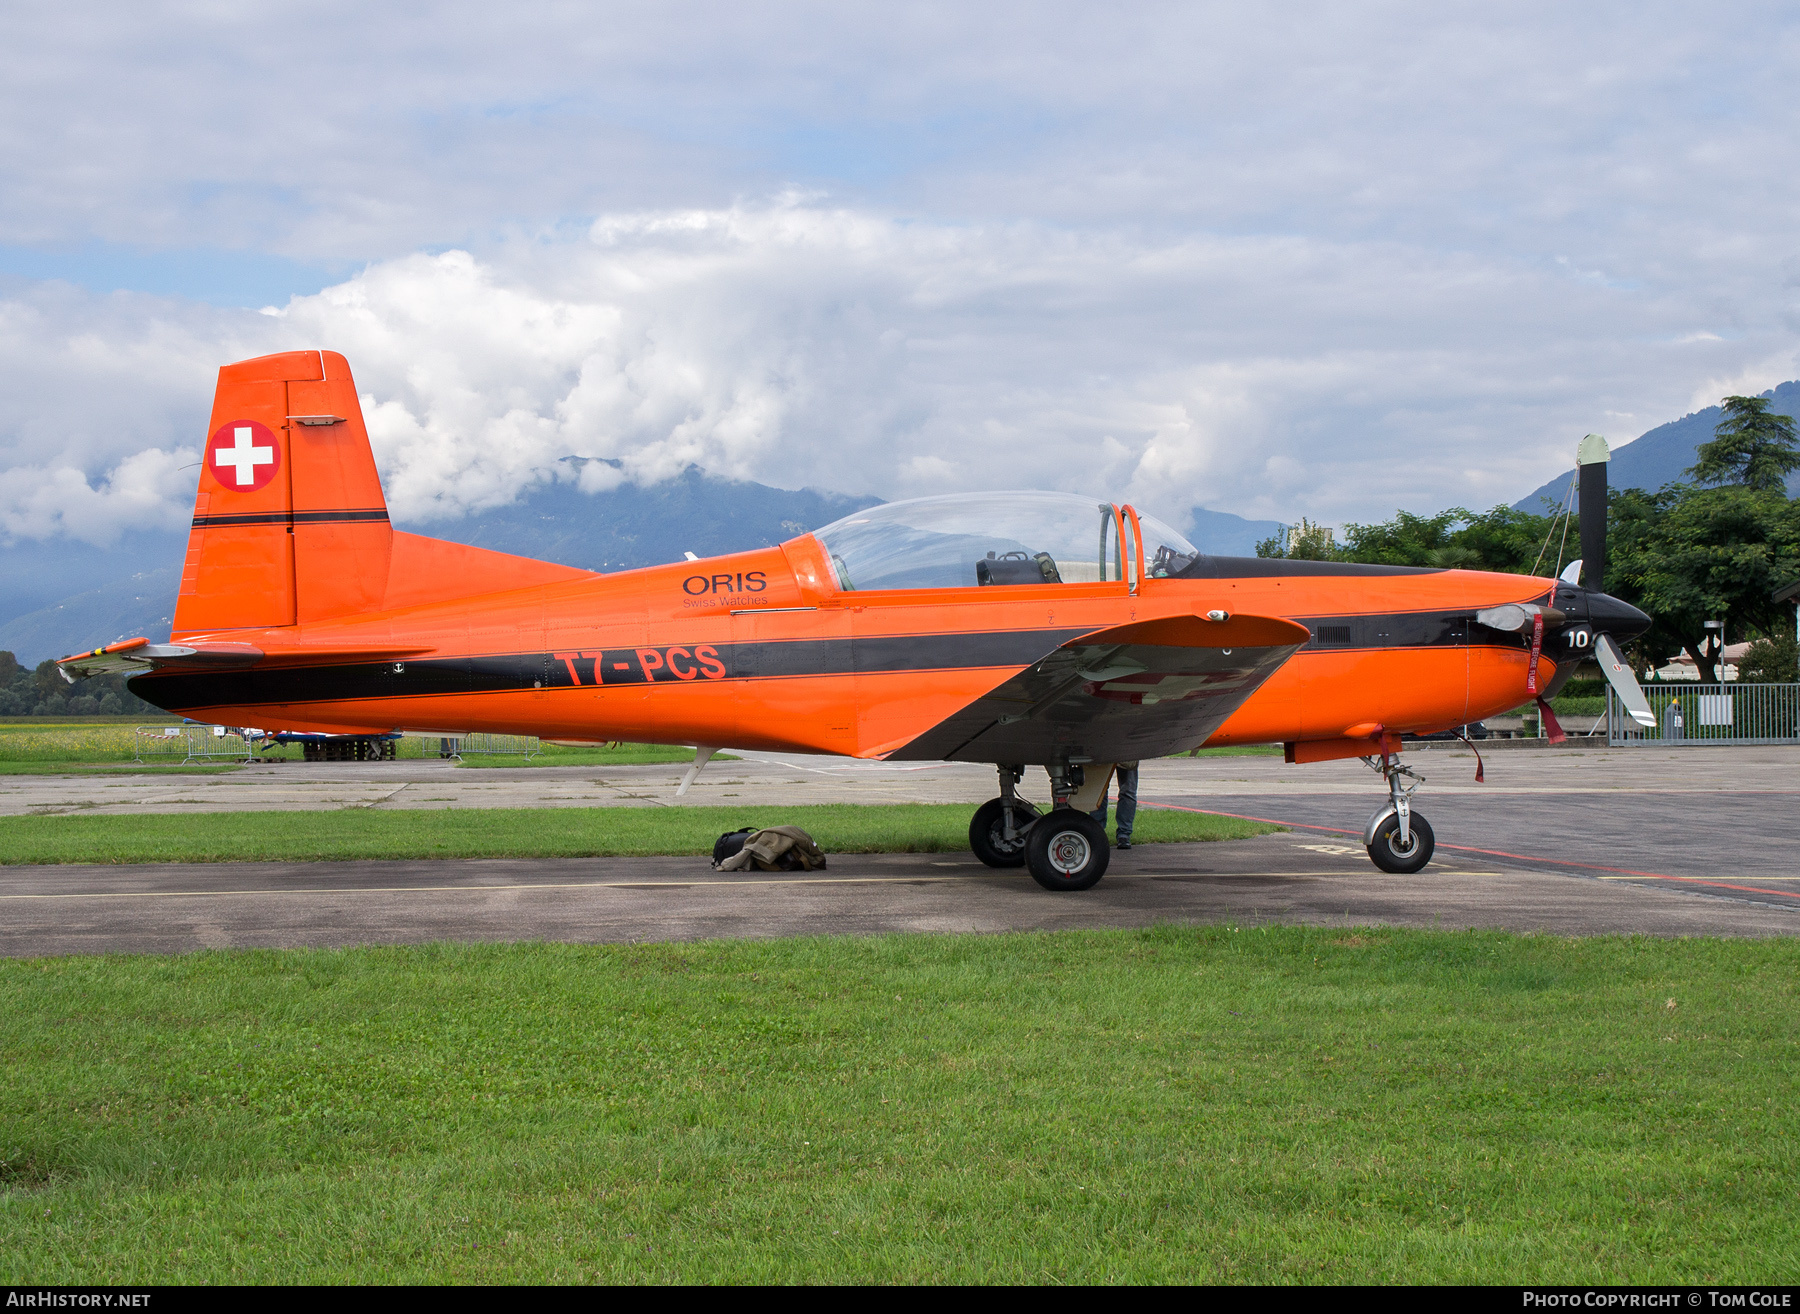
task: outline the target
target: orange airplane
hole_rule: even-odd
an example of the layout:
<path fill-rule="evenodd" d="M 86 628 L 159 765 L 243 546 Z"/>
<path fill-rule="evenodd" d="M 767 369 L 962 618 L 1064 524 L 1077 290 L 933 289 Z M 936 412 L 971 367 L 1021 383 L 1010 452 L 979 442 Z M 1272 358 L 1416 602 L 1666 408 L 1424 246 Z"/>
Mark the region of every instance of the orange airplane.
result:
<path fill-rule="evenodd" d="M 970 847 L 990 866 L 1021 866 L 1048 890 L 1084 890 L 1102 878 L 1110 854 L 1103 827 L 1090 818 L 1118 764 L 1210 745 L 1284 743 L 1290 763 L 1364 757 L 1384 774 L 1389 794 L 1364 834 L 1371 857 L 1384 871 L 1415 872 L 1431 859 L 1433 831 L 1411 804 L 1400 736 L 1456 728 L 1553 692 L 1581 658 L 1596 656 L 1640 722 L 1654 721 L 1614 642 L 1641 633 L 1649 618 L 1594 588 L 1515 574 L 1204 556 L 1172 528 L 1128 506 L 1046 491 L 962 494 L 876 506 L 774 547 L 605 575 L 393 530 L 349 368 L 336 352 L 299 350 L 221 368 L 170 641 L 134 638 L 59 661 L 67 678 L 128 670 L 132 692 L 173 713 L 214 723 L 325 733 L 523 733 L 560 741 L 643 741 L 696 747 L 683 792 L 713 750 L 728 748 L 995 764 L 999 795 L 974 813 Z M 1052 806 L 1042 812 L 1017 792 L 1026 765 L 1045 768 Z"/>

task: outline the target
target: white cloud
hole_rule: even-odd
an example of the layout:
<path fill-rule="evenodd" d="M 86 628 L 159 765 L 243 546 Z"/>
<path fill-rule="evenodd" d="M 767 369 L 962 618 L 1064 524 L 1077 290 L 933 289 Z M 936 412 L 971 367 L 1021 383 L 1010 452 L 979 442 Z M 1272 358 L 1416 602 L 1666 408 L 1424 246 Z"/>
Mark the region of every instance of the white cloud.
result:
<path fill-rule="evenodd" d="M 1194 505 L 1331 523 L 1517 496 L 1566 461 L 1574 440 L 1622 411 L 1666 419 L 1686 406 L 1694 377 L 1734 378 L 1792 360 L 1792 339 L 1774 327 L 1728 340 L 1675 342 L 1694 309 L 1684 298 L 1391 242 L 1070 231 L 1041 224 L 928 224 L 788 195 L 767 203 L 604 216 L 585 233 L 384 261 L 270 316 L 119 297 L 0 302 L 10 376 L 21 390 L 5 503 L 8 534 L 93 533 L 94 517 L 178 516 L 187 495 L 146 453 L 197 444 L 216 365 L 266 351 L 325 345 L 350 357 L 395 516 L 419 523 L 507 502 L 544 479 L 655 483 L 695 463 L 718 475 L 899 497 L 973 488 L 1048 487 L 1128 496 L 1172 520 Z"/>
<path fill-rule="evenodd" d="M 263 314 L 41 283 L 0 286 L 0 519 L 9 534 L 107 533 L 184 499 L 145 454 L 197 444 L 216 365 L 265 351 L 325 344 L 351 355 L 396 511 L 418 521 L 494 504 L 545 478 L 658 480 L 694 461 L 717 473 L 891 495 L 1019 484 L 1125 492 L 1174 519 L 1190 504 L 1327 523 L 1517 496 L 1567 464 L 1572 441 L 1591 429 L 1622 439 L 1722 394 L 1792 378 L 1800 332 L 1791 218 L 1800 204 L 1800 15 L 1790 6 L 1519 5 L 1458 10 L 1411 0 L 1373 6 L 1043 2 L 871 9 L 812 0 L 512 6 L 429 0 L 401 9 L 323 0 L 144 6 L 97 0 L 76 18 L 53 6 L 14 6 L 0 17 L 0 248 L 121 250 L 315 261 L 363 271 Z"/>
<path fill-rule="evenodd" d="M 1459 9 L 1415 0 L 1369 5 L 996 0 L 983 6 L 859 6 L 790 0 L 733 8 L 712 0 L 495 6 L 470 0 L 423 0 L 400 9 L 330 0 L 157 5 L 95 0 L 76 19 L 54 6 L 13 6 L 0 21 L 0 139 L 10 182 L 0 202 L 0 242 L 67 242 L 88 236 L 147 246 L 218 246 L 358 261 L 599 213 L 708 207 L 796 182 L 880 209 L 977 222 L 1031 215 L 1065 225 L 1304 233 L 1336 241 L 1381 239 L 1567 261 L 1611 279 L 1656 280 L 1707 270 L 1730 298 L 1749 290 L 1734 243 L 1782 251 L 1795 197 L 1797 18 L 1792 6 L 1737 2 L 1698 7 L 1533 2 Z"/>
<path fill-rule="evenodd" d="M 1800 350 L 1791 342 L 1779 351 L 1733 362 L 1733 368 L 1709 376 L 1692 391 L 1686 411 L 1691 412 L 1717 405 L 1724 396 L 1753 396 L 1800 376 Z"/>
<path fill-rule="evenodd" d="M 195 480 L 187 471 L 200 461 L 199 447 L 165 451 L 156 447 L 128 456 L 92 484 L 82 470 L 73 467 L 17 468 L 6 471 L 4 493 L 0 495 L 0 530 L 6 537 L 39 539 L 63 536 L 107 547 L 127 531 L 138 529 L 178 529 L 187 518 Z"/>

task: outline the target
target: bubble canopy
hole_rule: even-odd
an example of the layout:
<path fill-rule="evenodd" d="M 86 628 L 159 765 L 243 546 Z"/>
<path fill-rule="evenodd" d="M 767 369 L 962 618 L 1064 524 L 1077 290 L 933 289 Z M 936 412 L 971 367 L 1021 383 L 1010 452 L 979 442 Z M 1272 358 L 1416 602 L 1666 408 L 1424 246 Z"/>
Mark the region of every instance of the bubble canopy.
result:
<path fill-rule="evenodd" d="M 889 503 L 854 513 L 814 532 L 830 557 L 838 586 L 845 590 L 963 588 L 976 586 L 1114 582 L 1124 579 L 1115 505 L 1070 493 L 1023 491 L 959 494 Z M 1200 554 L 1184 537 L 1159 520 L 1139 513 L 1148 576 L 1174 576 Z"/>

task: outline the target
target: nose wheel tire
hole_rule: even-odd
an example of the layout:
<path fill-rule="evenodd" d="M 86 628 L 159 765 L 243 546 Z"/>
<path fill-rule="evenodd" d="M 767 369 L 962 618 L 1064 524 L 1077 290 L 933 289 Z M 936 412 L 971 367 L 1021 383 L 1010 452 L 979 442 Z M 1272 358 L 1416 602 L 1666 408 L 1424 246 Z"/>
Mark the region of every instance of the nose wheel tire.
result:
<path fill-rule="evenodd" d="M 1101 879 L 1111 857 L 1103 826 L 1087 814 L 1067 808 L 1059 808 L 1039 820 L 1026 835 L 1025 862 L 1033 878 L 1045 889 L 1056 891 L 1077 891 L 1089 889 Z"/>
<path fill-rule="evenodd" d="M 1418 812 L 1412 812 L 1409 824 L 1411 844 L 1401 846 L 1398 818 L 1390 816 L 1382 824 L 1375 838 L 1367 847 L 1370 858 L 1379 869 L 1392 874 L 1411 874 L 1423 870 L 1434 853 L 1435 839 L 1431 826 Z"/>
<path fill-rule="evenodd" d="M 1031 803 L 1016 799 L 1012 803 L 1014 836 L 1008 841 L 1004 826 L 1006 800 L 997 797 L 979 807 L 970 823 L 969 838 L 971 850 L 986 865 L 997 868 L 1015 868 L 1025 865 L 1026 859 L 1027 828 L 1040 814 Z"/>

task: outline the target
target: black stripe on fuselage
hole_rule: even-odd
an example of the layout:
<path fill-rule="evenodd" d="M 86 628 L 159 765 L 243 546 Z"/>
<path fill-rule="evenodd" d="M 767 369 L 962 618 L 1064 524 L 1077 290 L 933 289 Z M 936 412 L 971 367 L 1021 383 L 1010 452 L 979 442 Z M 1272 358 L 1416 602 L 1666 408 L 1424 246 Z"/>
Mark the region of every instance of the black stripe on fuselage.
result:
<path fill-rule="evenodd" d="M 507 692 L 537 688 L 694 683 L 713 681 L 1020 666 L 1030 665 L 1088 629 L 1037 630 L 682 645 L 667 644 L 400 661 L 262 667 L 230 672 L 168 672 L 135 676 L 128 685 L 143 698 L 166 709 L 318 702 Z"/>
<path fill-rule="evenodd" d="M 1313 637 L 1300 653 L 1407 648 L 1428 648 L 1469 645 L 1512 649 L 1529 645 L 1529 630 L 1522 634 L 1492 629 L 1476 622 L 1470 609 L 1455 611 L 1432 611 L 1293 617 L 1296 622 L 1307 626 Z"/>
<path fill-rule="evenodd" d="M 681 683 L 955 669 L 1023 667 L 1091 630 L 1059 629 L 687 645 L 667 644 L 413 660 L 260 667 L 240 671 L 155 673 L 133 677 L 128 687 L 148 701 L 169 710 L 509 692 L 537 688 Z M 1477 626 L 1468 610 L 1297 617 L 1314 635 L 1300 653 L 1478 645 L 1517 648 L 1529 645 L 1529 637 Z"/>
<path fill-rule="evenodd" d="M 384 508 L 310 511 L 290 511 L 255 514 L 227 514 L 194 516 L 192 523 L 193 528 L 204 528 L 268 524 L 272 525 L 386 522 L 390 519 L 388 513 Z"/>

